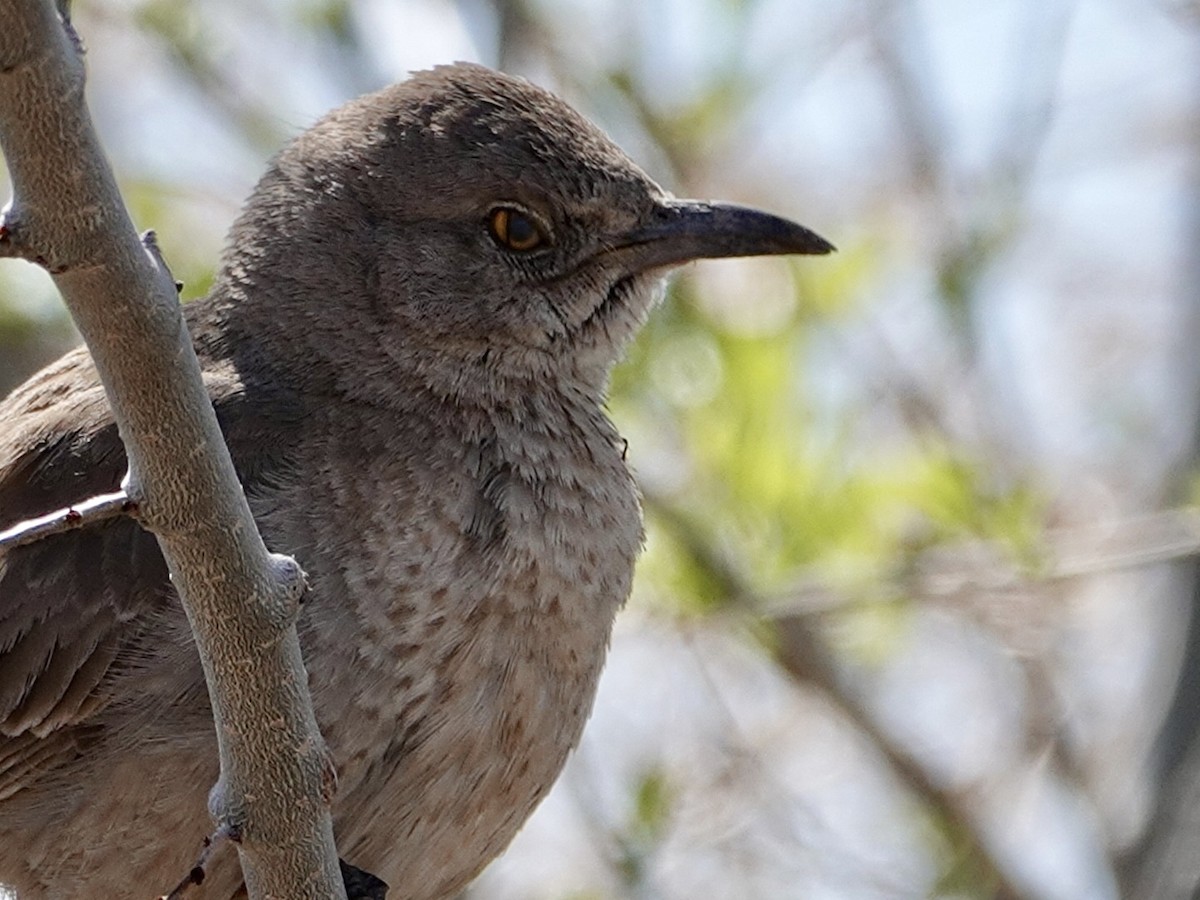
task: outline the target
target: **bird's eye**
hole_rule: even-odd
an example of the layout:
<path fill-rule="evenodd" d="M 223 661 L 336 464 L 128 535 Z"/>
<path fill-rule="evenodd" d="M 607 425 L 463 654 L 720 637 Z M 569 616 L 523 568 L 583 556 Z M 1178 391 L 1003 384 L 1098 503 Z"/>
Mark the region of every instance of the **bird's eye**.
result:
<path fill-rule="evenodd" d="M 504 248 L 518 252 L 527 252 L 538 248 L 548 241 L 541 227 L 530 215 L 514 207 L 503 206 L 493 209 L 489 215 L 489 228 L 493 237 Z"/>

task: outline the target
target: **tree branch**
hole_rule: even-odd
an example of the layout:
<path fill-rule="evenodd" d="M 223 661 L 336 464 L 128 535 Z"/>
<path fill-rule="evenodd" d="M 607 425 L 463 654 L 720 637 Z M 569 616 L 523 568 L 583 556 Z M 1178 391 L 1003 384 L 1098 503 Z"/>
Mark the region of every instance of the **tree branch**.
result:
<path fill-rule="evenodd" d="M 49 270 L 91 352 L 116 419 L 130 461 L 125 490 L 142 523 L 156 535 L 192 625 L 208 682 L 220 754 L 221 776 L 209 803 L 221 829 L 236 838 L 250 898 L 344 898 L 328 806 L 335 777 L 313 714 L 295 626 L 305 576 L 293 559 L 268 553 L 256 529 L 200 377 L 200 369 L 183 321 L 172 279 L 152 242 L 138 239 L 92 125 L 84 99 L 84 71 L 78 40 L 49 0 L 0 0 L 0 137 L 15 193 L 0 230 L 0 254 L 34 260 Z"/>
<path fill-rule="evenodd" d="M 999 856 L 991 848 L 977 819 L 974 799 L 966 792 L 951 789 L 934 778 L 925 766 L 910 750 L 887 733 L 870 711 L 858 692 L 848 687 L 840 676 L 836 661 L 826 642 L 814 630 L 810 621 L 798 615 L 776 619 L 779 636 L 778 659 L 782 667 L 791 677 L 820 691 L 867 737 L 886 760 L 895 774 L 950 826 L 955 835 L 966 841 L 975 864 L 981 869 L 983 885 L 990 889 L 994 900 L 1025 900 L 1031 896 L 1010 874 Z"/>
<path fill-rule="evenodd" d="M 75 505 L 32 519 L 26 520 L 0 532 L 0 554 L 43 539 L 52 535 L 74 530 L 121 515 L 133 515 L 138 505 L 128 497 L 123 489 L 114 493 L 99 495 Z"/>

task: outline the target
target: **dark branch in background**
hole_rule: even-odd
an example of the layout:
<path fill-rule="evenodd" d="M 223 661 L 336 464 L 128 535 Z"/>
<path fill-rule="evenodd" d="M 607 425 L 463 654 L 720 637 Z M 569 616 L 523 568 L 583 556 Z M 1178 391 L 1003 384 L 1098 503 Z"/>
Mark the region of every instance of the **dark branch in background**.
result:
<path fill-rule="evenodd" d="M 897 602 L 935 604 L 967 615 L 1012 646 L 1021 639 L 1004 633 L 1006 620 L 1028 623 L 1031 612 L 1012 612 L 1016 596 L 1023 594 L 1046 615 L 1055 615 L 1058 605 L 1049 594 L 1070 580 L 1200 556 L 1200 510 L 1188 508 L 1141 516 L 1093 528 L 1050 530 L 1038 542 L 1044 553 L 1033 568 L 1018 563 L 1001 545 L 981 541 L 939 546 L 918 553 L 903 570 L 890 578 L 881 572 L 880 582 Z M 648 491 L 645 500 L 659 525 L 667 528 L 690 559 L 718 589 L 736 616 L 749 614 L 774 624 L 779 638 L 777 658 L 783 668 L 799 682 L 817 689 L 871 742 L 896 773 L 964 842 L 997 898 L 1022 898 L 1028 894 L 1013 881 L 985 841 L 970 793 L 949 788 L 935 780 L 916 755 L 884 730 L 859 694 L 842 676 L 842 667 L 818 628 L 820 615 L 851 607 L 852 601 L 814 573 L 774 596 L 758 593 L 727 556 L 671 500 Z M 1064 717 L 1043 662 L 1032 660 L 1020 666 L 1034 709 L 1029 729 L 1029 755 L 1050 753 L 1045 762 L 1065 782 L 1086 792 L 1086 776 L 1076 757 L 1062 746 L 1057 724 Z M 1200 796 L 1200 778 L 1179 786 L 1187 797 Z M 1170 831 L 1187 831 L 1171 821 Z M 1176 849 L 1178 860 L 1190 858 Z"/>
<path fill-rule="evenodd" d="M 933 605 L 969 617 L 1011 649 L 1030 698 L 1025 742 L 1028 757 L 1039 756 L 1045 769 L 1086 797 L 1090 778 L 1078 754 L 1063 738 L 1060 724 L 1066 717 L 1045 660 L 1024 647 L 1020 631 L 1037 630 L 1039 621 L 1060 615 L 1064 605 L 1058 594 L 1073 580 L 1200 557 L 1200 509 L 1184 508 L 1128 518 L 1094 527 L 1047 530 L 1037 542 L 1042 554 L 1033 566 L 1019 562 L 1000 544 L 978 540 L 938 546 L 918 552 L 899 572 L 878 574 L 884 600 L 871 601 Z M 731 562 L 671 500 L 648 491 L 645 504 L 660 524 L 667 527 L 691 560 L 718 587 L 735 616 L 751 615 L 776 625 L 780 639 L 778 661 L 793 677 L 820 690 L 851 723 L 855 724 L 910 787 L 958 833 L 966 835 L 971 855 L 984 862 L 984 873 L 1003 874 L 972 817 L 970 796 L 939 784 L 912 753 L 883 730 L 858 694 L 840 678 L 837 657 L 816 629 L 821 616 L 851 607 L 855 602 L 815 572 L 795 579 L 789 588 L 769 594 L 757 593 Z M 1136 864 L 1122 866 L 1121 877 L 1138 885 L 1127 896 L 1164 898 L 1187 895 L 1200 881 L 1200 867 L 1194 864 L 1200 842 L 1190 815 L 1200 794 L 1200 751 L 1196 750 L 1162 794 L 1167 798 Z M 1016 886 L 1000 881 L 1000 896 L 1022 897 Z"/>
<path fill-rule="evenodd" d="M 972 799 L 938 783 L 914 755 L 883 730 L 859 695 L 845 684 L 832 650 L 816 629 L 812 618 L 803 614 L 781 614 L 771 617 L 779 638 L 777 658 L 784 670 L 799 683 L 820 691 L 846 719 L 868 738 L 890 765 L 897 776 L 966 843 L 972 861 L 982 872 L 983 882 L 994 888 L 994 896 L 1000 900 L 1025 900 L 1030 896 L 1013 881 L 983 835 L 983 830 L 972 810 Z M 649 493 L 644 501 L 659 523 L 666 526 L 691 559 L 737 610 L 755 615 L 761 604 L 749 579 L 745 578 L 711 541 L 689 522 L 687 514 Z"/>
<path fill-rule="evenodd" d="M 1144 900 L 1177 900 L 1181 898 L 1194 898 L 1200 881 L 1200 824 L 1197 819 L 1200 808 L 1200 741 L 1194 740 L 1174 767 L 1162 776 L 1162 784 L 1158 786 L 1158 801 L 1154 815 L 1141 841 L 1121 863 L 1118 869 L 1122 884 L 1122 896 Z"/>
<path fill-rule="evenodd" d="M 1182 658 L 1170 701 L 1154 746 L 1151 762 L 1155 793 L 1150 820 L 1138 843 L 1124 851 L 1117 865 L 1124 896 L 1145 900 L 1166 900 L 1196 896 L 1200 887 L 1200 823 L 1196 812 L 1200 809 L 1200 564 L 1194 563 L 1180 575 L 1187 580 L 1188 600 Z M 1200 254 L 1187 254 L 1183 277 L 1177 289 L 1181 294 L 1179 304 L 1184 311 L 1173 355 L 1181 386 L 1172 407 L 1174 415 L 1191 418 L 1191 439 L 1186 453 L 1177 461 L 1166 488 L 1172 493 L 1186 493 L 1200 462 L 1200 424 L 1197 420 L 1200 383 L 1200 369 L 1193 349 L 1200 338 L 1200 304 L 1195 303 L 1200 290 Z M 1200 240 L 1200 174 L 1193 166 L 1189 184 L 1180 201 L 1186 205 L 1187 244 L 1194 248 Z M 1187 111 L 1193 123 L 1200 114 L 1200 84 L 1193 69 L 1191 99 Z M 1200 8 L 1192 3 L 1189 23 L 1193 48 L 1200 37 Z M 1200 151 L 1200 134 L 1193 128 L 1187 130 L 1193 160 Z"/>
<path fill-rule="evenodd" d="M 843 683 L 837 662 L 827 643 L 807 620 L 797 617 L 784 617 L 776 620 L 779 640 L 777 658 L 784 670 L 794 679 L 823 693 L 850 722 L 871 741 L 906 787 L 915 792 L 944 822 L 952 836 L 965 842 L 973 864 L 981 870 L 979 885 L 991 889 L 994 900 L 1026 900 L 1032 896 L 1014 882 L 1002 863 L 986 842 L 974 810 L 976 803 L 968 792 L 950 789 L 935 779 L 916 756 L 884 730 L 858 693 Z"/>
<path fill-rule="evenodd" d="M 0 233 L 0 254 L 35 261 L 50 272 L 91 352 L 117 422 L 130 464 L 124 491 L 137 506 L 139 521 L 156 535 L 191 622 L 208 683 L 220 751 L 221 777 L 211 799 L 220 829 L 237 836 L 249 897 L 344 898 L 328 807 L 334 775 L 313 714 L 294 623 L 304 586 L 303 573 L 291 558 L 269 554 L 258 533 L 220 433 L 181 314 L 175 284 L 152 242 L 138 240 L 84 102 L 84 68 L 77 38 L 49 0 L 0 0 L 0 139 L 11 176 L 14 194 Z"/>
<path fill-rule="evenodd" d="M 869 29 L 868 34 L 884 75 L 882 82 L 889 93 L 902 140 L 899 145 L 914 193 L 921 195 L 937 195 L 945 186 L 947 166 L 941 148 L 947 144 L 942 131 L 942 114 L 926 81 L 924 68 L 933 57 L 925 46 L 919 11 L 910 0 L 877 0 L 866 19 Z"/>

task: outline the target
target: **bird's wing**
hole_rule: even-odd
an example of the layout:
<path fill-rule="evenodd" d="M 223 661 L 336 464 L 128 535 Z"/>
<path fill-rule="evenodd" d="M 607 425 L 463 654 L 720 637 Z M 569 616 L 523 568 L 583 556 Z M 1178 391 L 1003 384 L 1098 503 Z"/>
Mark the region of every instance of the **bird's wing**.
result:
<path fill-rule="evenodd" d="M 159 635 L 150 633 L 164 616 L 178 622 L 167 569 L 154 537 L 128 518 L 120 517 L 57 535 L 0 554 L 0 799 L 30 770 L 53 762 L 40 759 L 58 745 L 64 753 L 79 731 L 63 726 L 78 725 L 120 696 L 122 679 L 148 663 Z M 124 450 L 89 356 L 81 348 L 37 375 L 0 404 L 0 529 L 117 489 L 126 469 Z M 287 468 L 289 423 L 300 421 L 292 397 L 274 389 L 247 387 L 230 364 L 206 363 L 205 379 L 247 493 L 280 478 Z"/>

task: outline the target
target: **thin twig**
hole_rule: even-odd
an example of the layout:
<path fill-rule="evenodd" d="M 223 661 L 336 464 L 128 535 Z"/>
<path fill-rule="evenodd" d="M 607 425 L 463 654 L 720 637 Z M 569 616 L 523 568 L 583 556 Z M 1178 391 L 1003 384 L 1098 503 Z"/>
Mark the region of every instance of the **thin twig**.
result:
<path fill-rule="evenodd" d="M 193 886 L 201 886 L 207 875 L 208 865 L 215 853 L 233 838 L 228 829 L 221 827 L 210 837 L 206 837 L 204 841 L 204 847 L 196 863 L 170 893 L 159 898 L 159 900 L 178 900 Z"/>
<path fill-rule="evenodd" d="M 122 515 L 136 515 L 138 507 L 136 501 L 129 498 L 123 489 L 112 493 L 99 495 L 75 505 L 60 509 L 43 516 L 26 520 L 0 532 L 0 553 L 39 541 L 53 535 L 75 530 Z"/>
<path fill-rule="evenodd" d="M 925 550 L 908 562 L 899 578 L 881 570 L 879 580 L 895 587 L 896 591 L 883 591 L 876 602 L 886 602 L 890 598 L 900 602 L 918 601 L 978 605 L 980 596 L 1138 568 L 1200 556 L 1200 509 L 1185 507 L 1124 518 L 1096 526 L 1047 530 L 1038 538 L 1039 555 L 1032 565 L 1023 565 L 998 541 L 979 540 L 939 545 Z M 853 604 L 855 599 L 828 583 L 816 567 L 801 574 L 789 587 L 755 597 L 761 611 L 773 616 L 827 613 Z M 658 514 L 670 504 L 662 497 L 647 496 L 647 505 Z M 677 510 L 666 515 L 668 525 L 682 516 Z M 721 571 L 721 583 L 728 582 L 728 571 Z"/>

